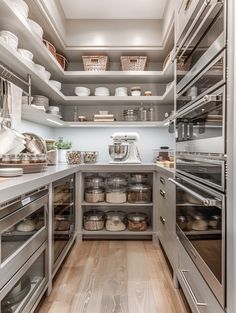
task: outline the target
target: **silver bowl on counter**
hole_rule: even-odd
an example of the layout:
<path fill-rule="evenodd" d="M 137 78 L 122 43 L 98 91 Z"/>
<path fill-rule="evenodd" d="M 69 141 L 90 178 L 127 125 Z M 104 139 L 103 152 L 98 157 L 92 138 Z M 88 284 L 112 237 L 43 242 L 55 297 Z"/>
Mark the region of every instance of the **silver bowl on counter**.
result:
<path fill-rule="evenodd" d="M 112 159 L 115 160 L 119 161 L 124 160 L 128 153 L 128 145 L 120 144 L 113 144 L 115 145 L 110 145 L 108 146 L 109 150 L 109 154 Z"/>

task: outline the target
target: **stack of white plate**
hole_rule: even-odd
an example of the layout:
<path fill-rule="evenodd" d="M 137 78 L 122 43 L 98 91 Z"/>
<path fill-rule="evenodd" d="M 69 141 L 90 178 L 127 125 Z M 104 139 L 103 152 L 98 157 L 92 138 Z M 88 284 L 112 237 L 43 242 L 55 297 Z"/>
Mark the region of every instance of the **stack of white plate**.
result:
<path fill-rule="evenodd" d="M 1 168 L 0 171 L 0 177 L 11 177 L 22 176 L 23 174 L 23 169 L 21 168 Z"/>
<path fill-rule="evenodd" d="M 16 9 L 16 11 L 20 13 L 26 20 L 28 17 L 29 8 L 25 1 L 21 0 L 10 0 L 11 4 L 12 7 Z"/>
<path fill-rule="evenodd" d="M 108 88 L 104 87 L 97 87 L 95 90 L 95 96 L 109 96 L 110 94 L 110 92 Z"/>
<path fill-rule="evenodd" d="M 41 110 L 46 111 L 49 106 L 49 99 L 47 97 L 39 95 L 34 95 L 33 98 L 32 102 L 32 106 L 34 106 L 38 109 Z"/>
<path fill-rule="evenodd" d="M 29 65 L 30 63 L 33 68 L 34 66 L 33 57 L 33 53 L 31 51 L 24 49 L 19 49 L 18 47 L 18 52 L 23 60 L 23 61 L 28 63 Z"/>
<path fill-rule="evenodd" d="M 58 118 L 62 118 L 60 111 L 60 108 L 57 106 L 49 106 L 47 110 L 47 113 L 53 115 L 53 116 L 57 116 Z"/>
<path fill-rule="evenodd" d="M 39 76 L 44 79 L 48 81 L 49 81 L 50 77 L 51 77 L 51 73 L 47 71 L 46 71 L 45 67 L 39 64 L 34 64 L 34 67 Z"/>
<path fill-rule="evenodd" d="M 62 86 L 61 82 L 53 80 L 50 80 L 49 82 L 51 86 L 52 86 L 60 91 L 62 87 Z"/>
<path fill-rule="evenodd" d="M 115 96 L 128 96 L 128 89 L 125 87 L 119 87 L 115 89 Z"/>
<path fill-rule="evenodd" d="M 90 94 L 90 89 L 85 87 L 76 87 L 75 90 L 75 94 L 78 96 L 89 96 Z"/>

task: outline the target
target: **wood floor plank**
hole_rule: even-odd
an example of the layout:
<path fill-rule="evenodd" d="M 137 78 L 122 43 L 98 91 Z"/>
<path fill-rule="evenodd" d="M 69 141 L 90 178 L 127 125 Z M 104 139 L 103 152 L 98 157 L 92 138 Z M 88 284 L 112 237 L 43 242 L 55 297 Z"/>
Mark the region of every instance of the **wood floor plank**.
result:
<path fill-rule="evenodd" d="M 149 241 L 86 241 L 79 245 L 75 245 L 54 283 L 53 290 L 50 296 L 44 300 L 38 313 L 189 313 L 181 296 L 179 291 L 173 288 L 172 277 L 161 249 L 155 246 Z"/>

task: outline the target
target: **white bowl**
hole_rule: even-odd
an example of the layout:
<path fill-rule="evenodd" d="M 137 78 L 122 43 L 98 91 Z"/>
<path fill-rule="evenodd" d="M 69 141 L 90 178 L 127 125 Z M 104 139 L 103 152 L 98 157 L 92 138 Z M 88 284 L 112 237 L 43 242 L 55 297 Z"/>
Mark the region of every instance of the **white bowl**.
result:
<path fill-rule="evenodd" d="M 45 67 L 39 64 L 36 64 L 34 65 L 36 70 L 39 74 L 44 74 L 46 70 L 45 71 Z"/>
<path fill-rule="evenodd" d="M 115 96 L 123 96 L 121 97 L 125 96 L 129 96 L 128 95 L 127 93 L 123 93 L 119 92 L 120 93 L 115 93 Z"/>
<path fill-rule="evenodd" d="M 115 90 L 116 93 L 126 93 L 127 95 L 128 89 L 125 87 L 117 87 Z"/>
<path fill-rule="evenodd" d="M 28 50 L 24 49 L 18 49 L 18 51 L 22 57 L 28 60 L 32 61 L 33 59 L 33 53 Z"/>
<path fill-rule="evenodd" d="M 136 91 L 131 91 L 131 95 L 134 96 L 141 96 L 141 91 L 135 90 Z"/>
<path fill-rule="evenodd" d="M 57 106 L 49 106 L 48 109 L 49 112 L 59 112 L 60 110 L 61 109 Z"/>
<path fill-rule="evenodd" d="M 45 70 L 45 74 L 46 80 L 50 81 L 49 80 L 51 76 L 51 73 Z"/>
<path fill-rule="evenodd" d="M 60 91 L 62 87 L 62 86 L 61 82 L 53 80 L 50 80 L 49 83 L 54 87 Z"/>
<path fill-rule="evenodd" d="M 34 21 L 30 19 L 28 19 L 28 22 L 32 30 L 42 39 L 43 39 L 43 30 L 41 26 L 37 23 Z"/>
<path fill-rule="evenodd" d="M 21 0 L 10 0 L 13 7 L 15 7 L 17 11 L 27 19 L 28 18 L 29 8 L 25 1 Z"/>
<path fill-rule="evenodd" d="M 108 115 L 108 111 L 99 111 L 99 114 L 102 115 Z"/>
<path fill-rule="evenodd" d="M 90 94 L 90 89 L 85 87 L 76 87 L 75 90 L 75 94 L 78 96 L 89 96 Z"/>
<path fill-rule="evenodd" d="M 15 49 L 17 49 L 18 45 L 18 37 L 14 34 L 11 32 L 5 30 L 1 30 L 3 31 L 0 31 L 0 36 L 3 38 L 4 42 L 12 48 Z"/>

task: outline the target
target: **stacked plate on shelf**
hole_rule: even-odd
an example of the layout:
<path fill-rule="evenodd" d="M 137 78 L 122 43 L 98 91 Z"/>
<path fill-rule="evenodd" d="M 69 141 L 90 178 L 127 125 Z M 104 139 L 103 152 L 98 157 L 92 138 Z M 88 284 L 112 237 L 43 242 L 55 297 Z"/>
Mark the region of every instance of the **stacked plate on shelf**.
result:
<path fill-rule="evenodd" d="M 97 87 L 95 90 L 95 96 L 109 96 L 110 94 L 110 92 L 108 88 L 104 87 Z"/>
<path fill-rule="evenodd" d="M 0 177 L 13 177 L 22 176 L 23 174 L 23 169 L 21 168 L 0 168 Z"/>
<path fill-rule="evenodd" d="M 21 0 L 10 0 L 11 6 L 16 9 L 17 12 L 19 13 L 26 19 L 28 18 L 29 8 L 25 1 Z"/>
<path fill-rule="evenodd" d="M 51 115 L 55 116 L 59 118 L 62 118 L 62 116 L 60 112 L 60 108 L 57 106 L 49 106 L 47 110 L 47 113 Z"/>
<path fill-rule="evenodd" d="M 34 95 L 33 98 L 32 102 L 32 106 L 40 110 L 46 111 L 48 109 L 49 105 L 49 99 L 47 97 L 40 95 Z"/>

